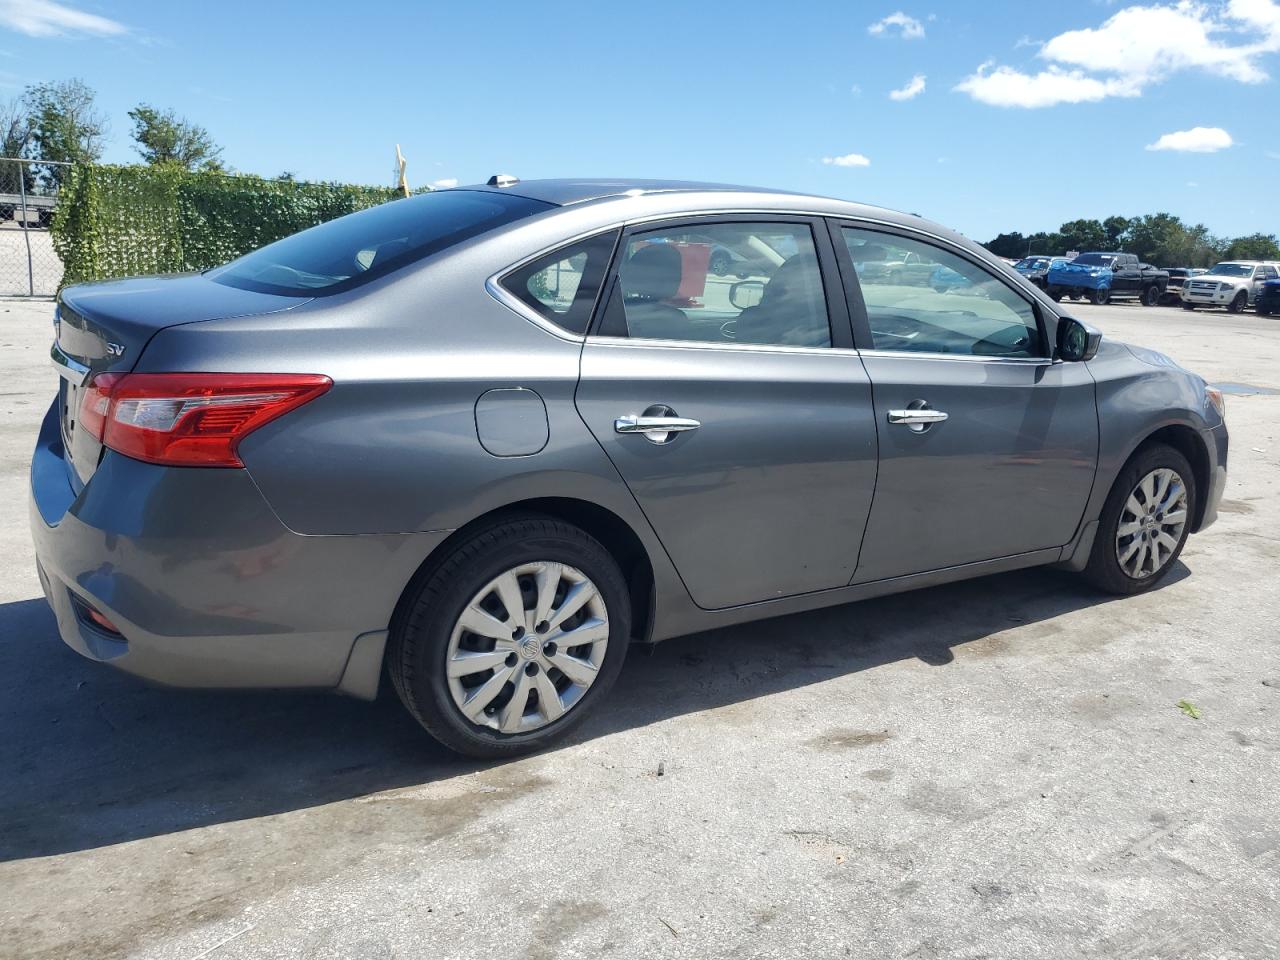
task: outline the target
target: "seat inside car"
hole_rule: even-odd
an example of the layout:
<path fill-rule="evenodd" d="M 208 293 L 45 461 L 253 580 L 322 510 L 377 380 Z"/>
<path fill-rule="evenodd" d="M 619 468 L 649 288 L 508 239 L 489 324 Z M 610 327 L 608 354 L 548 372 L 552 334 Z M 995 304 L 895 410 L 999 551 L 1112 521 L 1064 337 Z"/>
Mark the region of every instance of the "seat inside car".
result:
<path fill-rule="evenodd" d="M 823 295 L 821 277 L 813 255 L 801 253 L 792 256 L 780 265 L 766 284 L 759 303 L 742 311 L 736 322 L 736 341 L 741 343 L 825 346 L 830 344 L 830 334 L 825 309 L 821 301 Z"/>
<path fill-rule="evenodd" d="M 635 251 L 626 262 L 620 272 L 620 280 L 624 297 L 626 323 L 629 335 L 635 337 L 659 339 L 687 339 L 689 334 L 689 320 L 681 310 L 663 301 L 674 297 L 679 289 L 682 277 L 682 258 L 676 247 L 666 244 L 649 244 Z"/>

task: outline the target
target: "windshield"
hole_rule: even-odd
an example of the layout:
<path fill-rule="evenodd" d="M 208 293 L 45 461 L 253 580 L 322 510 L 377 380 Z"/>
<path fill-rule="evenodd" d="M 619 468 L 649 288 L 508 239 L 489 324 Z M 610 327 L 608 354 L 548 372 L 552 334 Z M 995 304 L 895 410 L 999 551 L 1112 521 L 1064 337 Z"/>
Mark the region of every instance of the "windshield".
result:
<path fill-rule="evenodd" d="M 1249 264 L 1233 263 L 1225 262 L 1216 264 L 1207 273 L 1211 275 L 1218 275 L 1236 277 L 1248 277 L 1252 276 L 1253 270 L 1253 266 Z"/>
<path fill-rule="evenodd" d="M 1078 256 L 1070 262 L 1075 264 L 1093 266 L 1104 266 L 1109 267 L 1112 265 L 1114 258 L 1105 254 L 1095 253 L 1086 253 Z"/>
<path fill-rule="evenodd" d="M 449 190 L 392 201 L 332 220 L 269 244 L 207 274 L 208 278 L 233 287 L 289 296 L 314 296 L 338 293 L 495 228 L 551 209 L 553 205 L 513 195 L 479 191 Z"/>
<path fill-rule="evenodd" d="M 1015 265 L 1015 269 L 1036 270 L 1047 269 L 1049 265 L 1048 259 L 1041 257 L 1028 257 L 1020 261 Z"/>

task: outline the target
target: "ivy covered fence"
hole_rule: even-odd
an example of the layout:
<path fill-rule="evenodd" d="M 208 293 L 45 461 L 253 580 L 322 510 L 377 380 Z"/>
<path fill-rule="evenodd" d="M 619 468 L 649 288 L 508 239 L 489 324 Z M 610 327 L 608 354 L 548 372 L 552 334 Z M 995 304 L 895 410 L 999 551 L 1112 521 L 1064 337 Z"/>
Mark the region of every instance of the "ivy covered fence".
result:
<path fill-rule="evenodd" d="M 52 242 L 64 266 L 63 285 L 91 280 L 208 269 L 302 229 L 402 196 L 396 188 L 266 179 L 254 176 L 189 171 L 168 165 L 134 166 L 76 165 L 65 179 L 51 228 Z"/>

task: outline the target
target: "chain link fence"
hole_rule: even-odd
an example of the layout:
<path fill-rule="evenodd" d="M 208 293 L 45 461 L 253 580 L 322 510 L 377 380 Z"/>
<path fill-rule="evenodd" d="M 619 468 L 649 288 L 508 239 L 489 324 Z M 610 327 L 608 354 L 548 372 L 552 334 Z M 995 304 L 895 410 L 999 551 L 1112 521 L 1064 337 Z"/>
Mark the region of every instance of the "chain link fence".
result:
<path fill-rule="evenodd" d="M 53 247 L 49 229 L 58 200 L 59 188 L 69 168 L 67 164 L 0 157 L 0 296 L 52 296 L 56 294 L 63 274 L 63 266 Z"/>

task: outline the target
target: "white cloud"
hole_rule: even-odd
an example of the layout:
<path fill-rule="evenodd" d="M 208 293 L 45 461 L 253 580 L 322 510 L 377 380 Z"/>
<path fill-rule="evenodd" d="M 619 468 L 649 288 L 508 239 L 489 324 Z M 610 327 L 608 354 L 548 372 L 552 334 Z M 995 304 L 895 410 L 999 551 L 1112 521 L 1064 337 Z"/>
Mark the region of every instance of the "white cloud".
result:
<path fill-rule="evenodd" d="M 1102 79 L 1091 77 L 1079 70 L 1067 71 L 1053 66 L 1034 74 L 1023 73 L 1007 66 L 992 67 L 991 62 L 980 66 L 975 73 L 961 82 L 955 89 L 968 94 L 974 99 L 993 106 L 1035 108 L 1064 103 L 1096 102 L 1110 96 L 1135 96 L 1141 91 L 1128 85 L 1123 80 L 1114 78 Z"/>
<path fill-rule="evenodd" d="M 855 84 L 850 87 L 850 93 L 856 96 L 862 95 L 862 90 L 861 85 Z"/>
<path fill-rule="evenodd" d="M 446 189 L 456 187 L 458 186 L 459 182 L 458 178 L 446 178 L 432 181 L 430 186 L 435 189 Z"/>
<path fill-rule="evenodd" d="M 925 37 L 925 29 L 923 23 L 899 10 L 868 26 L 868 33 L 877 36 L 891 36 L 895 35 L 903 39 L 921 39 Z"/>
<path fill-rule="evenodd" d="M 846 155 L 831 157 L 822 157 L 822 164 L 844 167 L 866 167 L 870 165 L 870 160 L 866 156 L 856 153 L 851 153 Z"/>
<path fill-rule="evenodd" d="M 889 94 L 890 99 L 897 101 L 902 101 L 909 100 L 924 92 L 926 85 L 926 79 L 925 75 L 917 74 L 902 88 L 891 91 Z"/>
<path fill-rule="evenodd" d="M 1117 11 L 1100 26 L 1064 32 L 1045 41 L 1036 55 L 1049 64 L 1041 71 L 1025 71 L 1010 67 L 985 64 L 955 88 L 992 105 L 1034 107 L 1099 100 L 1114 96 L 1133 96 L 1179 72 L 1200 71 L 1245 83 L 1261 83 L 1269 77 L 1261 62 L 1266 55 L 1280 52 L 1280 4 L 1274 0 L 1179 0 L 1171 4 L 1133 5 Z"/>
<path fill-rule="evenodd" d="M 1204 153 L 1216 152 L 1233 146 L 1234 142 L 1230 134 L 1222 128 L 1210 127 L 1197 127 L 1186 130 L 1164 134 L 1154 143 L 1147 146 L 1146 150 L 1157 151 L 1170 151 Z"/>
<path fill-rule="evenodd" d="M 97 15 L 83 12 L 52 0 L 0 0 L 0 26 L 33 36 L 42 37 L 81 33 L 103 36 L 114 36 L 128 33 L 128 28 L 119 22 Z"/>

